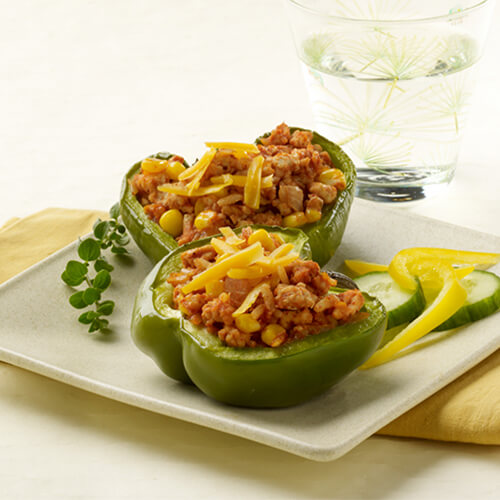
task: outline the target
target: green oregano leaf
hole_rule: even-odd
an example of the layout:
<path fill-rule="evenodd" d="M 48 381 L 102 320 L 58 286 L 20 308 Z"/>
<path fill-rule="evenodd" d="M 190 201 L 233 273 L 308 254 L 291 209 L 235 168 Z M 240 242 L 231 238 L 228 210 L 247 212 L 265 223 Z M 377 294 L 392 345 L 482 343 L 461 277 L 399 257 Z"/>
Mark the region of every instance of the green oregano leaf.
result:
<path fill-rule="evenodd" d="M 80 243 L 78 247 L 78 254 L 81 259 L 85 261 L 93 261 L 97 259 L 100 255 L 100 245 L 95 239 L 91 238 L 87 238 Z"/>
<path fill-rule="evenodd" d="M 125 245 L 129 243 L 129 236 L 126 234 L 113 233 L 111 236 L 111 241 L 112 239 L 114 243 L 118 245 Z"/>
<path fill-rule="evenodd" d="M 97 306 L 97 311 L 99 314 L 108 315 L 112 314 L 115 305 L 113 301 L 109 300 L 108 300 L 99 304 L 98 308 Z"/>
<path fill-rule="evenodd" d="M 96 260 L 94 266 L 95 271 L 98 272 L 102 270 L 105 270 L 109 272 L 113 271 L 114 267 L 110 264 L 103 257 Z"/>
<path fill-rule="evenodd" d="M 113 245 L 111 249 L 111 252 L 115 254 L 120 255 L 126 254 L 129 252 L 125 248 Z"/>
<path fill-rule="evenodd" d="M 111 218 L 115 219 L 119 219 L 118 218 L 120 214 L 120 205 L 118 202 L 111 207 L 109 214 L 110 213 Z"/>
<path fill-rule="evenodd" d="M 106 270 L 105 271 L 104 269 L 99 271 L 92 282 L 94 288 L 99 289 L 97 290 L 104 291 L 110 285 L 111 281 L 111 277 L 110 273 Z"/>
<path fill-rule="evenodd" d="M 98 289 L 91 287 L 92 288 L 87 288 L 83 293 L 82 299 L 87 304 L 85 305 L 90 305 L 96 302 L 100 297 L 100 292 Z"/>
<path fill-rule="evenodd" d="M 76 279 L 79 278 L 84 277 L 87 273 L 88 269 L 87 265 L 81 262 L 73 260 L 70 260 L 67 264 L 65 269 L 69 276 Z"/>
<path fill-rule="evenodd" d="M 95 311 L 88 311 L 86 312 L 81 314 L 78 319 L 79 322 L 84 324 L 88 324 L 92 323 L 93 320 L 99 317 L 99 314 Z"/>
<path fill-rule="evenodd" d="M 87 303 L 84 299 L 83 297 L 84 293 L 83 291 L 78 291 L 70 296 L 69 299 L 70 304 L 74 307 L 78 309 L 81 309 L 87 307 Z"/>
<path fill-rule="evenodd" d="M 95 226 L 93 231 L 94 235 L 97 239 L 102 240 L 107 234 L 110 228 L 110 225 L 108 221 L 101 221 Z"/>
<path fill-rule="evenodd" d="M 87 330 L 91 333 L 100 329 L 100 322 L 98 319 L 94 319 L 91 323 L 89 329 Z"/>
<path fill-rule="evenodd" d="M 79 277 L 75 277 L 71 276 L 65 269 L 61 275 L 61 279 L 68 285 L 74 287 L 80 285 L 85 280 L 85 276 Z"/>
<path fill-rule="evenodd" d="M 101 330 L 107 327 L 109 324 L 108 320 L 97 318 L 99 319 L 94 319 L 91 323 L 88 331 L 92 333 L 92 332 L 96 331 Z"/>
<path fill-rule="evenodd" d="M 69 297 L 70 304 L 77 309 L 93 308 L 82 313 L 78 318 L 79 323 L 89 325 L 88 332 L 102 331 L 100 333 L 108 333 L 109 320 L 102 317 L 111 315 L 116 304 L 111 300 L 105 300 L 101 302 L 101 295 L 111 284 L 111 272 L 115 267 L 107 261 L 104 252 L 110 248 L 112 254 L 120 255 L 128 253 L 124 246 L 128 244 L 130 240 L 125 227 L 119 222 L 120 212 L 119 203 L 110 208 L 110 219 L 104 221 L 98 218 L 93 225 L 93 236 L 79 242 L 77 249 L 78 255 L 83 262 L 70 259 L 61 275 L 61 279 L 68 285 L 74 287 L 83 285 L 86 289 L 78 290 Z M 94 262 L 93 267 L 95 275 L 91 272 L 90 262 Z"/>

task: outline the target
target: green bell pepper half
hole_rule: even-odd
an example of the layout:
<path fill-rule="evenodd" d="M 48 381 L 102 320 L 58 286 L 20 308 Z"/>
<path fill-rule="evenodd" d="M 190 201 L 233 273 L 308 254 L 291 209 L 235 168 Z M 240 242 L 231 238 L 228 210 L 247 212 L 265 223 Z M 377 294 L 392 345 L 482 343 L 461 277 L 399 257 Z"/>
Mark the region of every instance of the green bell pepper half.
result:
<path fill-rule="evenodd" d="M 208 239 L 195 241 L 175 250 L 158 263 L 141 285 L 135 300 L 131 330 L 134 343 L 145 353 L 151 357 L 165 374 L 180 382 L 193 383 L 208 396 L 224 403 L 238 406 L 258 408 L 275 408 L 292 406 L 306 401 L 322 393 L 365 362 L 376 351 L 386 326 L 386 313 L 383 305 L 375 298 L 365 295 L 365 310 L 370 313 L 368 317 L 358 322 L 345 325 L 277 347 L 235 348 L 224 345 L 219 338 L 184 318 L 181 312 L 172 307 L 172 286 L 165 281 L 168 276 L 182 267 L 180 255 L 186 250 L 210 243 Z M 272 228 L 272 232 L 278 233 L 286 240 L 294 243 L 304 259 L 308 258 L 309 251 L 306 238 L 300 231 L 293 229 Z"/>
<path fill-rule="evenodd" d="M 343 171 L 346 181 L 346 188 L 340 192 L 334 202 L 323 207 L 321 220 L 304 225 L 299 228 L 308 236 L 312 251 L 312 258 L 322 267 L 333 256 L 341 241 L 346 225 L 354 194 L 356 174 L 354 164 L 340 147 L 313 131 L 313 143 L 319 144 L 330 156 L 335 167 Z M 120 199 L 120 209 L 123 222 L 139 247 L 153 262 L 157 262 L 168 253 L 178 247 L 177 240 L 161 229 L 157 223 L 147 217 L 142 206 L 132 193 L 129 182 L 141 167 L 141 162 L 137 162 L 129 171 L 123 180 Z M 169 153 L 157 153 L 154 157 L 164 159 L 168 159 L 174 155 Z M 306 130 L 294 127 L 289 130 L 293 131 L 297 130 Z M 264 135 L 255 141 L 258 143 Z"/>

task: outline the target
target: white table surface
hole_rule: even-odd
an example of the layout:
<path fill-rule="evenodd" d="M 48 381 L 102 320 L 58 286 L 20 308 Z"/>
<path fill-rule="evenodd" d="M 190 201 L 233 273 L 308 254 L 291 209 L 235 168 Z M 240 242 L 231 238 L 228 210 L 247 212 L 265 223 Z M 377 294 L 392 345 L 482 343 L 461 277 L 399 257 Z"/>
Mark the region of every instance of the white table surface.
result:
<path fill-rule="evenodd" d="M 117 199 L 121 177 L 131 163 L 154 151 L 171 149 L 193 160 L 203 149 L 204 140 L 247 141 L 282 121 L 312 127 L 312 118 L 282 3 L 278 0 L 186 0 L 104 1 L 19 0 L 1 3 L 0 28 L 0 143 L 1 159 L 0 224 L 11 217 L 27 215 L 48 206 L 107 209 Z M 251 498 L 496 499 L 500 490 L 500 448 L 381 437 L 372 437 L 337 462 L 316 463 L 225 434 L 150 413 L 86 393 L 11 366 L 0 364 L 0 498 L 86 499 L 91 498 Z M 398 208 L 500 235 L 499 86 L 500 10 L 497 6 L 456 176 L 444 196 Z"/>

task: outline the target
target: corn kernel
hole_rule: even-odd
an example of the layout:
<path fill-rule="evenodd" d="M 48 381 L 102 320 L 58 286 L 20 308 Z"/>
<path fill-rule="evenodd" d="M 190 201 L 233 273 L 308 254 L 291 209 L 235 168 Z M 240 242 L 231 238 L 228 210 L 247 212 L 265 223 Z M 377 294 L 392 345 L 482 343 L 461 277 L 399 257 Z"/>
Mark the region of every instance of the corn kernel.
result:
<path fill-rule="evenodd" d="M 321 219 L 321 211 L 312 209 L 306 209 L 305 215 L 308 223 L 309 222 L 310 223 L 315 222 Z"/>
<path fill-rule="evenodd" d="M 286 227 L 297 227 L 307 223 L 308 222 L 304 213 L 305 212 L 297 212 L 283 218 L 283 225 Z"/>
<path fill-rule="evenodd" d="M 251 234 L 248 239 L 248 244 L 250 245 L 258 241 L 261 243 L 265 250 L 271 251 L 275 249 L 275 245 L 271 237 L 267 231 L 263 229 L 258 229 Z"/>
<path fill-rule="evenodd" d="M 272 347 L 277 347 L 285 341 L 287 336 L 286 331 L 281 325 L 277 324 L 271 324 L 266 326 L 261 335 L 261 340 L 266 344 Z"/>
<path fill-rule="evenodd" d="M 177 161 L 172 161 L 174 162 L 168 162 L 165 169 L 167 175 L 170 179 L 174 180 L 178 180 L 179 175 L 184 171 L 185 171 L 185 167 L 184 166 L 181 162 Z"/>
<path fill-rule="evenodd" d="M 154 174 L 158 173 L 163 172 L 167 164 L 168 161 L 154 158 L 145 158 L 141 163 L 141 167 L 144 173 L 150 174 Z"/>
<path fill-rule="evenodd" d="M 319 181 L 325 184 L 334 185 L 340 182 L 340 188 L 343 189 L 342 184 L 345 188 L 345 179 L 343 173 L 340 169 L 335 168 L 331 168 L 321 172 L 318 178 Z"/>
<path fill-rule="evenodd" d="M 260 323 L 255 319 L 250 314 L 246 313 L 237 317 L 235 321 L 236 327 L 240 330 L 246 333 L 251 333 L 260 330 Z"/>
<path fill-rule="evenodd" d="M 207 294 L 211 297 L 217 297 L 222 293 L 223 293 L 225 288 L 223 280 L 214 280 L 212 281 L 211 281 L 205 285 L 205 290 Z"/>
<path fill-rule="evenodd" d="M 216 214 L 214 211 L 210 210 L 206 210 L 201 212 L 195 217 L 194 224 L 197 229 L 201 231 L 208 227 L 210 225 L 211 221 Z"/>
<path fill-rule="evenodd" d="M 179 210 L 175 209 L 170 209 L 161 215 L 159 222 L 160 227 L 166 232 L 174 237 L 178 236 L 182 233 L 183 229 L 183 216 Z"/>

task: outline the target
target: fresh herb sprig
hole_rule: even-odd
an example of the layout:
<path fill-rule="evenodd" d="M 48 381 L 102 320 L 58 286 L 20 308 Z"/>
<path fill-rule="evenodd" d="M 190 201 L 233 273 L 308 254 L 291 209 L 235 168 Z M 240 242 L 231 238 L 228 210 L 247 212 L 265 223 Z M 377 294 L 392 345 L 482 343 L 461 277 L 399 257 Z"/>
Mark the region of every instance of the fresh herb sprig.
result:
<path fill-rule="evenodd" d="M 102 294 L 111 285 L 111 273 L 114 268 L 107 260 L 103 252 L 110 248 L 111 254 L 122 255 L 129 253 L 125 247 L 129 242 L 129 237 L 126 232 L 126 227 L 119 223 L 119 204 L 117 203 L 110 210 L 110 220 L 97 219 L 93 226 L 93 236 L 80 241 L 78 248 L 78 255 L 82 261 L 70 260 L 61 276 L 62 280 L 68 285 L 75 288 L 85 284 L 85 289 L 78 290 L 69 297 L 69 302 L 75 309 L 83 309 L 94 305 L 93 309 L 84 312 L 79 316 L 78 321 L 89 326 L 88 332 L 107 333 L 109 324 L 109 320 L 104 317 L 112 314 L 115 304 L 113 300 L 102 300 Z M 91 264 L 92 262 L 95 273 L 92 277 Z"/>

